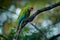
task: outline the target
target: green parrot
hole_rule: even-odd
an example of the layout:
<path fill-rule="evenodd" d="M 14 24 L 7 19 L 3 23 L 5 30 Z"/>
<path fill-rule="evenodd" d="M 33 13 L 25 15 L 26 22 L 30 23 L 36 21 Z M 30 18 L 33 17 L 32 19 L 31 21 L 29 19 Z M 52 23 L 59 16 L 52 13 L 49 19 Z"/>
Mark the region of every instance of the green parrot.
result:
<path fill-rule="evenodd" d="M 21 11 L 16 21 L 18 26 L 21 26 L 20 25 L 21 21 L 29 17 L 30 15 L 30 13 L 33 9 L 34 8 L 30 6 L 26 6 L 28 7 L 23 7 L 25 8 L 21 9 Z M 18 29 L 20 27 L 16 28 Z"/>

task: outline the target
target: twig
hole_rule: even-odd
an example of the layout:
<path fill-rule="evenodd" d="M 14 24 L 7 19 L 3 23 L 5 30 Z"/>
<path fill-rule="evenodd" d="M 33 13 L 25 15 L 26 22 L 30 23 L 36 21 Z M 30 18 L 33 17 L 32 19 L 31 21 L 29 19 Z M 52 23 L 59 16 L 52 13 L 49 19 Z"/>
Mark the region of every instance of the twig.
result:
<path fill-rule="evenodd" d="M 48 39 L 44 33 L 43 31 L 38 28 L 32 23 L 30 23 L 33 27 L 39 31 L 45 38 L 45 40 L 49 40 Z"/>
<path fill-rule="evenodd" d="M 13 13 L 17 14 L 14 12 L 9 10 L 4 7 L 1 7 L 0 5 L 0 9 Z"/>
<path fill-rule="evenodd" d="M 59 37 L 60 35 L 59 33 L 58 35 L 56 35 L 50 38 L 49 40 L 53 40 Z"/>
<path fill-rule="evenodd" d="M 0 9 L 10 12 L 16 14 L 15 12 L 8 10 L 9 9 L 5 7 L 1 5 L 0 4 Z M 16 3 L 17 0 L 10 0 L 12 1 L 10 5 L 11 7 L 11 5 Z"/>
<path fill-rule="evenodd" d="M 0 37 L 4 39 L 4 40 L 8 40 L 9 39 L 5 36 L 0 34 Z"/>

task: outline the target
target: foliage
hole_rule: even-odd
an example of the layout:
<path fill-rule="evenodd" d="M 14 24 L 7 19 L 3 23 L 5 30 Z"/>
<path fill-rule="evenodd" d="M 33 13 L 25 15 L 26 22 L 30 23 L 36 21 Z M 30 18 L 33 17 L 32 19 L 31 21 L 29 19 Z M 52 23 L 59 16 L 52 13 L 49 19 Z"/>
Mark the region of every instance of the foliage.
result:
<path fill-rule="evenodd" d="M 54 28 L 56 23 L 60 22 L 60 6 L 48 11 L 44 12 L 36 16 L 36 18 L 31 22 L 36 23 L 36 26 L 41 29 L 40 30 L 42 30 L 46 35 L 48 32 L 52 32 L 49 30 L 52 29 L 53 30 L 52 28 Z M 19 7 L 19 8 L 22 8 L 25 7 L 26 5 L 33 5 L 34 8 L 34 11 L 32 12 L 31 14 L 33 14 L 33 12 L 35 12 L 35 10 L 43 8 L 43 7 L 49 6 L 49 5 L 53 4 L 53 3 L 60 2 L 60 0 L 27 0 L 27 1 L 24 1 L 22 0 L 20 1 L 18 0 L 16 1 L 16 4 L 15 7 L 17 7 L 17 8 Z M 13 27 L 14 26 L 14 22 L 13 22 L 14 20 L 11 20 L 15 18 L 9 18 L 3 23 L 3 31 L 2 31 L 4 36 L 5 35 L 7 37 L 8 40 L 12 40 L 16 32 L 16 28 Z M 19 40 L 44 40 L 46 38 L 43 36 L 44 35 L 38 32 L 38 33 L 32 33 L 31 35 L 27 35 L 28 32 L 31 32 L 29 31 L 30 29 L 28 28 L 29 26 L 23 28 L 23 30 L 21 31 L 21 34 L 20 33 Z M 0 0 L 0 14 L 2 11 L 4 12 L 9 9 L 9 8 L 12 5 L 12 0 Z M 48 19 L 52 21 L 52 24 L 43 28 L 43 26 L 41 26 L 41 25 L 44 19 Z M 51 28 L 48 28 L 49 27 L 52 26 Z M 45 29 L 47 27 L 47 29 Z M 3 38 L 2 40 L 4 40 Z M 26 2 L 24 3 L 24 2 Z M 30 25 L 30 26 L 32 26 Z M 57 27 L 59 27 L 57 26 Z M 1 7 L 2 7 L 2 8 Z M 2 8 L 3 8 L 3 9 Z M 5 9 L 4 8 L 5 8 Z M 13 15 L 13 14 L 12 15 Z M 0 17 L 1 18 L 1 17 Z M 4 20 L 4 19 L 3 19 Z M 54 25 L 54 26 L 53 26 Z M 60 26 L 60 25 L 59 25 Z M 34 29 L 33 29 L 34 30 Z M 48 35 L 47 35 L 48 36 Z M 2 38 L 2 37 L 1 38 Z"/>
<path fill-rule="evenodd" d="M 10 6 L 12 2 L 12 0 L 0 0 L 0 12 L 7 10 L 8 10 L 8 9 Z"/>

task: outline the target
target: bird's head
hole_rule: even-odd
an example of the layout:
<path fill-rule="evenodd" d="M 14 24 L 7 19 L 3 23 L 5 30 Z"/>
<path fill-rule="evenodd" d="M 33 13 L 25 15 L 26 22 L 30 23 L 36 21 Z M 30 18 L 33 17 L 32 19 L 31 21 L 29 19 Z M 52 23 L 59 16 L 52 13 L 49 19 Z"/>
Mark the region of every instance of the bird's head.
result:
<path fill-rule="evenodd" d="M 33 9 L 33 7 L 30 7 L 29 9 L 30 13 Z"/>

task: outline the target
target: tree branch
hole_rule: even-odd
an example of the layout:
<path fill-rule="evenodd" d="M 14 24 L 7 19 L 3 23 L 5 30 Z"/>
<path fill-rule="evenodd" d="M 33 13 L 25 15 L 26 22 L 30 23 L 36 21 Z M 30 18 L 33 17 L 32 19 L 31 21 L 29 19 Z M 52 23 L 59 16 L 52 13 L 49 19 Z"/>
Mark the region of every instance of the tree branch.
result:
<path fill-rule="evenodd" d="M 48 40 L 53 40 L 59 37 L 60 35 L 60 34 L 57 35 L 52 37 Z"/>
<path fill-rule="evenodd" d="M 10 10 L 8 10 L 8 8 L 4 6 L 0 5 L 0 9 L 2 9 L 2 12 L 6 11 L 16 14 L 16 13 Z M 14 5 L 15 4 L 17 0 L 12 0 L 11 4 L 8 6 Z"/>
<path fill-rule="evenodd" d="M 9 39 L 5 36 L 0 34 L 0 37 L 4 39 L 4 40 L 8 40 Z"/>
<path fill-rule="evenodd" d="M 45 38 L 45 40 L 49 40 L 48 39 L 44 33 L 43 31 L 38 28 L 32 23 L 30 23 L 33 27 L 39 31 Z"/>
<path fill-rule="evenodd" d="M 17 14 L 14 12 L 9 10 L 4 7 L 1 7 L 0 5 L 0 9 L 13 13 Z M 3 10 L 2 12 L 4 12 Z"/>
<path fill-rule="evenodd" d="M 23 20 L 20 25 L 20 27 L 16 33 L 16 37 L 15 35 L 14 40 L 18 40 L 18 37 L 23 27 L 29 22 L 33 21 L 33 20 L 38 14 L 42 12 L 47 11 L 54 8 L 58 6 L 60 6 L 60 2 L 53 4 L 47 7 L 37 10 L 33 15 L 28 18 Z"/>

